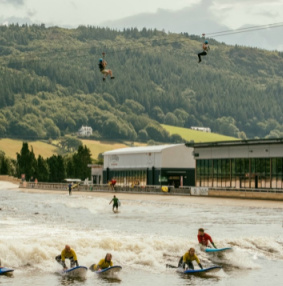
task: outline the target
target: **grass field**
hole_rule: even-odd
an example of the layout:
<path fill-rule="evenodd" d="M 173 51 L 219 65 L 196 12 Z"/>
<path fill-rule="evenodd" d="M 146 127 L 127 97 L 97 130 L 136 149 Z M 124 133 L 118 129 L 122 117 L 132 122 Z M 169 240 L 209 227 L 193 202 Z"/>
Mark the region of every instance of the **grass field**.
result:
<path fill-rule="evenodd" d="M 112 150 L 125 147 L 129 147 L 128 143 L 122 144 L 124 143 L 117 143 L 108 141 L 82 140 L 83 146 L 84 144 L 90 149 L 93 159 L 97 159 L 98 155 L 101 153 Z M 39 141 L 33 141 L 28 143 L 30 149 L 32 145 L 32 147 L 36 158 L 40 155 L 44 158 L 51 157 L 53 154 L 58 155 L 58 150 L 55 146 Z M 20 153 L 22 146 L 23 142 L 22 140 L 6 139 L 0 139 L 0 150 L 4 151 L 6 156 L 16 160 L 16 153 Z M 140 143 L 136 143 L 135 146 L 145 145 Z"/>
<path fill-rule="evenodd" d="M 188 142 L 193 140 L 195 143 L 204 142 L 208 142 L 225 141 L 240 140 L 237 138 L 231 137 L 215 133 L 213 133 L 198 131 L 190 129 L 167 125 L 162 125 L 162 127 L 170 133 L 170 135 L 174 134 L 178 134 L 179 135 Z"/>
<path fill-rule="evenodd" d="M 12 159 L 16 159 L 16 154 L 21 152 L 23 141 L 21 140 L 8 139 L 4 138 L 6 139 L 0 139 L 0 150 L 4 151 L 6 156 L 12 158 Z M 33 141 L 28 143 L 30 149 L 32 145 L 32 147 L 36 158 L 40 155 L 44 158 L 46 158 L 50 157 L 54 154 L 57 154 L 57 149 L 56 147 L 46 143 L 39 141 Z"/>

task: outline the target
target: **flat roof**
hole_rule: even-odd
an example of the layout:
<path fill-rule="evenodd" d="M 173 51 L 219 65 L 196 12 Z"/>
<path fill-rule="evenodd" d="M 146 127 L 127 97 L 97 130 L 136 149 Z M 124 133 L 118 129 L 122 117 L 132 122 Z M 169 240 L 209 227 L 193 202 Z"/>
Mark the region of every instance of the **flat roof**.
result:
<path fill-rule="evenodd" d="M 148 146 L 130 147 L 122 148 L 109 151 L 103 153 L 103 155 L 115 155 L 124 154 L 143 153 L 159 153 L 166 149 L 171 148 L 173 148 L 177 146 L 184 146 L 184 144 L 169 144 L 165 145 L 160 145 Z"/>
<path fill-rule="evenodd" d="M 185 144 L 188 147 L 200 147 L 204 148 L 209 147 L 215 147 L 234 146 L 254 145 L 273 144 L 283 144 L 283 138 L 274 138 L 272 139 L 254 139 L 244 140 L 224 141 L 215 142 L 195 143 L 191 143 L 189 142 Z"/>

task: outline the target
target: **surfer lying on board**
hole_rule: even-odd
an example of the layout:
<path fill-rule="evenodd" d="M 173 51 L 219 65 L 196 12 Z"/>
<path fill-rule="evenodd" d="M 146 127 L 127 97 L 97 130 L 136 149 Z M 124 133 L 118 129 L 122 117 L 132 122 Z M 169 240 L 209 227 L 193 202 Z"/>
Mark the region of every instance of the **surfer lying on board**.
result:
<path fill-rule="evenodd" d="M 210 247 L 209 245 L 209 241 L 212 244 L 215 249 L 217 248 L 214 243 L 210 235 L 206 233 L 205 233 L 203 228 L 200 228 L 198 231 L 198 240 L 201 245 L 208 247 Z"/>
<path fill-rule="evenodd" d="M 106 258 L 101 259 L 98 264 L 93 264 L 90 268 L 90 270 L 95 271 L 102 270 L 100 269 L 105 269 L 109 267 L 112 267 L 113 265 L 113 263 L 111 259 L 112 259 L 112 255 L 111 253 L 107 253 L 105 257 Z"/>
<path fill-rule="evenodd" d="M 194 266 L 192 262 L 195 260 L 198 264 L 201 269 L 203 269 L 202 265 L 201 264 L 199 259 L 195 253 L 195 249 L 194 248 L 190 248 L 180 259 L 178 265 L 178 267 L 183 267 L 184 270 L 187 264 L 188 266 L 188 268 L 194 270 Z"/>
<path fill-rule="evenodd" d="M 69 245 L 66 245 L 64 249 L 62 250 L 61 255 L 56 256 L 55 258 L 58 263 L 62 265 L 64 269 L 68 269 L 67 268 L 65 261 L 66 258 L 70 259 L 70 266 L 72 269 L 75 265 L 78 266 L 79 266 L 76 253 L 75 252 Z"/>

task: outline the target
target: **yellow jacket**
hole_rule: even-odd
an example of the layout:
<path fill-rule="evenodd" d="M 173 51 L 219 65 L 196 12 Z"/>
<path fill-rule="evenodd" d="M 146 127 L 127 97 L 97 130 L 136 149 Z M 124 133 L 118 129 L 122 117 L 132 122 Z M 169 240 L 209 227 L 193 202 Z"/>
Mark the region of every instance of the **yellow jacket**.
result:
<path fill-rule="evenodd" d="M 100 260 L 97 266 L 97 269 L 104 269 L 110 267 L 108 266 L 113 266 L 113 262 L 111 261 L 109 262 L 105 261 L 104 257 L 103 259 Z"/>
<path fill-rule="evenodd" d="M 195 253 L 192 257 L 189 253 L 190 252 L 186 252 L 183 257 L 183 262 L 192 261 L 194 261 L 195 260 L 199 265 L 200 261 L 196 254 Z"/>
<path fill-rule="evenodd" d="M 63 251 L 62 249 L 61 256 L 61 260 L 64 261 L 65 261 L 65 258 L 69 258 L 73 257 L 73 260 L 76 261 L 77 261 L 77 257 L 75 252 L 71 247 L 70 251 L 66 252 L 65 248 Z"/>

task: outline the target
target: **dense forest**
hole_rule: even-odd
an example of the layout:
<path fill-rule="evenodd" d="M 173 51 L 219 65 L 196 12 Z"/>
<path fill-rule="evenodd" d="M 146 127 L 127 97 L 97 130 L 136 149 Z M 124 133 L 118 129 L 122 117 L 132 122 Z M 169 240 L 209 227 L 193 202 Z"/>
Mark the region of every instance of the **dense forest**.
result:
<path fill-rule="evenodd" d="M 117 31 L 105 28 L 89 27 L 82 26 L 72 30 L 55 27 L 47 28 L 43 25 L 0 26 L 0 137 L 7 137 L 25 139 L 54 139 L 67 134 L 77 132 L 82 125 L 92 126 L 94 133 L 93 138 L 112 139 L 169 142 L 175 142 L 181 139 L 170 135 L 159 125 L 163 123 L 182 127 L 201 126 L 210 127 L 213 132 L 241 138 L 266 138 L 283 137 L 283 53 L 237 46 L 229 46 L 208 38 L 211 50 L 199 65 L 197 55 L 204 39 L 195 35 L 165 33 L 161 31 L 132 29 Z M 109 68 L 113 70 L 114 80 L 107 79 L 104 83 L 98 68 L 98 61 L 103 52 L 107 53 L 105 58 Z"/>

